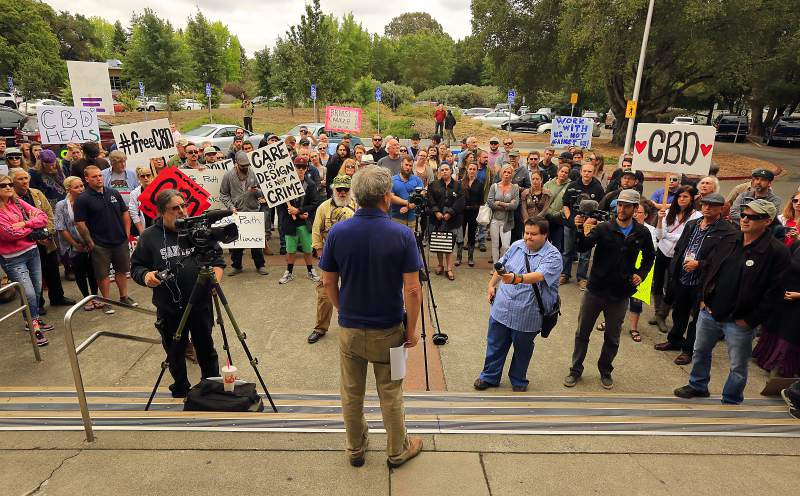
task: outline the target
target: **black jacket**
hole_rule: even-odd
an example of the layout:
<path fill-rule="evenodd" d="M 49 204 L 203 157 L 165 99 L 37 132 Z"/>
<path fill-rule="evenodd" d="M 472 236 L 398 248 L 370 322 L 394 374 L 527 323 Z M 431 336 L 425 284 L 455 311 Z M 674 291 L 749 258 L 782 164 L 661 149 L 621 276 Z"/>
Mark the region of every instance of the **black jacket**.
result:
<path fill-rule="evenodd" d="M 595 247 L 595 254 L 589 278 L 588 288 L 592 293 L 617 299 L 628 298 L 636 292 L 636 287 L 630 280 L 635 273 L 644 281 L 650 271 L 655 258 L 655 250 L 649 230 L 634 220 L 632 230 L 626 238 L 619 229 L 615 219 L 601 223 L 593 229 L 589 236 L 584 236 L 583 229 L 577 229 L 578 251 L 585 252 Z M 642 255 L 642 261 L 639 269 L 634 268 L 640 251 Z"/>
<path fill-rule="evenodd" d="M 280 222 L 285 235 L 295 235 L 297 227 L 305 225 L 312 226 L 317 207 L 319 206 L 320 200 L 316 184 L 306 175 L 303 182 L 303 187 L 305 191 L 304 195 L 289 202 L 300 211 L 294 219 L 288 212 L 287 202 L 277 206 Z M 309 213 L 308 219 L 301 219 L 298 214 Z"/>
<path fill-rule="evenodd" d="M 604 196 L 604 192 L 601 183 L 594 177 L 588 186 L 584 184 L 581 179 L 571 182 L 567 187 L 563 196 L 563 205 L 571 209 L 571 216 L 567 223 L 570 227 L 574 225 L 574 219 L 578 212 L 576 208 L 582 199 L 590 199 L 600 202 Z"/>
<path fill-rule="evenodd" d="M 438 228 L 442 223 L 435 218 L 435 213 L 451 214 L 451 218 L 444 226 L 448 231 L 462 226 L 463 222 L 463 213 L 465 202 L 465 197 L 463 192 L 461 183 L 452 179 L 447 187 L 442 180 L 437 180 L 430 184 L 428 190 L 431 208 L 431 221 L 434 227 Z"/>
<path fill-rule="evenodd" d="M 606 192 L 611 192 L 621 187 L 620 182 L 623 170 L 620 168 L 616 168 L 613 173 L 607 187 Z M 633 189 L 637 190 L 641 194 L 643 191 L 643 186 L 645 178 L 643 173 L 637 170 L 635 173 L 638 183 Z"/>
<path fill-rule="evenodd" d="M 373 159 L 373 161 L 377 163 L 377 161 L 384 157 L 388 155 L 388 153 L 384 146 L 376 150 L 374 147 L 366 151 L 366 154 L 371 155 Z"/>
<path fill-rule="evenodd" d="M 444 121 L 444 128 L 452 130 L 456 124 L 456 120 L 454 116 L 451 111 L 448 111 Z"/>
<path fill-rule="evenodd" d="M 557 176 L 558 166 L 551 162 L 549 166 L 542 167 L 541 162 L 538 167 L 540 172 L 543 176 L 543 183 L 545 183 L 551 179 L 555 178 Z"/>
<path fill-rule="evenodd" d="M 784 244 L 773 237 L 767 230 L 760 238 L 746 246 L 743 245 L 743 234 L 738 236 L 736 249 L 717 265 L 712 265 L 703 289 L 703 301 L 717 321 L 721 321 L 743 319 L 752 329 L 766 320 L 774 307 L 783 297 L 783 278 L 788 267 L 790 259 L 788 250 Z"/>
<path fill-rule="evenodd" d="M 175 315 L 183 312 L 196 281 L 200 267 L 194 258 L 188 257 L 195 249 L 183 250 L 178 247 L 176 231 L 165 230 L 161 217 L 141 234 L 131 258 L 131 277 L 137 283 L 145 287 L 144 277 L 146 273 L 155 270 L 159 271 L 181 265 L 173 279 L 164 282 L 153 289 L 152 302 L 160 315 L 167 314 Z M 208 307 L 211 301 L 210 286 L 204 290 L 207 296 L 197 301 L 194 308 L 200 310 Z M 216 253 L 211 265 L 215 267 L 226 267 L 219 244 L 215 244 Z"/>
<path fill-rule="evenodd" d="M 484 187 L 484 182 L 476 178 L 476 179 L 469 188 L 465 188 L 465 183 L 462 182 L 462 188 L 464 192 L 465 202 L 464 207 L 464 211 L 470 211 L 472 215 L 476 215 L 481 205 L 485 203 L 483 199 Z"/>

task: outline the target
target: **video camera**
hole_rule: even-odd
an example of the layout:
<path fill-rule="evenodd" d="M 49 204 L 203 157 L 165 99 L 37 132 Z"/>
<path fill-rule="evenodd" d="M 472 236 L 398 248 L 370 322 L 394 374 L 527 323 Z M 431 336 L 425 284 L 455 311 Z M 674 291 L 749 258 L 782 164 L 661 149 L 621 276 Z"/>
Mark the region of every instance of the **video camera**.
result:
<path fill-rule="evenodd" d="M 575 215 L 579 215 L 585 218 L 591 218 L 595 219 L 599 222 L 603 222 L 609 220 L 610 216 L 609 212 L 598 209 L 599 204 L 597 201 L 589 199 L 584 199 L 572 206 L 572 210 L 579 212 Z"/>
<path fill-rule="evenodd" d="M 414 188 L 414 192 L 409 195 L 408 202 L 415 205 L 415 211 L 422 212 L 428 207 L 427 191 L 425 188 L 419 187 Z"/>
<path fill-rule="evenodd" d="M 229 243 L 238 239 L 238 228 L 236 224 L 232 223 L 222 226 L 213 226 L 211 225 L 226 217 L 233 215 L 233 210 L 209 210 L 198 216 L 176 219 L 175 226 L 178 236 L 178 246 L 182 249 L 189 249 L 194 248 L 200 252 L 213 251 L 215 243 Z"/>

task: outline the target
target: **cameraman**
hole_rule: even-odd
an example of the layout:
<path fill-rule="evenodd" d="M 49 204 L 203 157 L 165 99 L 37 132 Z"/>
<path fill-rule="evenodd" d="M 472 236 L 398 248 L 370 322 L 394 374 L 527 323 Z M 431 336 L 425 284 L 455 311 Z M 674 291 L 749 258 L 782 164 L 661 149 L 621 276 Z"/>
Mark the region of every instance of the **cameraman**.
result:
<path fill-rule="evenodd" d="M 175 220 L 187 217 L 184 200 L 179 191 L 172 189 L 160 191 L 156 200 L 156 206 L 160 216 L 140 237 L 132 258 L 132 277 L 138 284 L 153 288 L 152 302 L 157 309 L 156 327 L 160 332 L 171 374 L 175 382 L 170 387 L 173 397 L 185 397 L 190 387 L 184 357 L 184 353 L 190 333 L 196 352 L 202 378 L 219 376 L 218 356 L 211 336 L 213 321 L 210 284 L 203 288 L 199 288 L 200 295 L 195 302 L 180 341 L 175 343 L 173 338 L 198 276 L 200 266 L 195 258 L 191 256 L 195 248 L 181 249 L 178 245 L 178 235 L 175 229 Z M 221 281 L 225 265 L 220 246 L 214 244 L 215 257 L 211 263 L 217 281 Z M 170 269 L 175 276 L 163 281 L 156 277 L 157 272 Z"/>
<path fill-rule="evenodd" d="M 590 260 L 591 250 L 581 251 L 577 249 L 577 227 L 574 221 L 578 213 L 581 200 L 586 199 L 600 201 L 605 194 L 601 183 L 594 176 L 594 164 L 585 162 L 580 168 L 580 178 L 570 182 L 563 195 L 563 207 L 564 229 L 563 271 L 560 282 L 561 285 L 567 284 L 571 278 L 572 264 L 577 257 L 578 263 L 576 277 L 581 290 L 585 290 L 587 285 L 587 278 Z"/>
<path fill-rule="evenodd" d="M 602 385 L 606 390 L 614 387 L 611 375 L 613 368 L 612 362 L 618 352 L 621 327 L 628 305 L 628 300 L 636 291 L 636 287 L 646 278 L 654 262 L 655 254 L 651 235 L 648 229 L 634 220 L 633 215 L 640 201 L 639 191 L 630 189 L 622 191 L 617 199 L 617 215 L 615 220 L 599 223 L 593 218 L 586 219 L 581 215 L 576 215 L 574 221 L 577 231 L 577 246 L 579 251 L 587 251 L 596 246 L 595 261 L 592 267 L 587 291 L 584 295 L 580 309 L 570 372 L 563 382 L 566 387 L 575 387 L 583 372 L 583 362 L 586 356 L 590 336 L 597 318 L 602 311 L 606 322 L 603 346 L 598 363 Z M 637 256 L 642 252 L 641 266 L 636 270 Z"/>

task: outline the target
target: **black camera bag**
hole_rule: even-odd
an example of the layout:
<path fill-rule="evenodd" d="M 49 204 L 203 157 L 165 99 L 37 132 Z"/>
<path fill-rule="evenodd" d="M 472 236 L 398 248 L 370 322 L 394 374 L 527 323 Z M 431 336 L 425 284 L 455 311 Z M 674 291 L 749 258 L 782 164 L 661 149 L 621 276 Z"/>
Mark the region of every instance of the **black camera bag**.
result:
<path fill-rule="evenodd" d="M 187 394 L 184 405 L 184 411 L 244 412 L 262 412 L 264 408 L 262 399 L 256 391 L 256 386 L 253 382 L 240 385 L 236 385 L 233 392 L 225 392 L 223 383 L 206 379 L 203 379 L 200 383 L 192 387 Z"/>
<path fill-rule="evenodd" d="M 537 282 L 537 284 L 533 284 L 533 288 L 539 309 L 542 316 L 542 322 L 541 335 L 543 338 L 547 338 L 552 330 L 556 325 L 561 312 L 560 311 L 561 302 L 560 295 L 558 295 L 555 305 L 550 312 L 546 312 L 543 303 L 542 297 Z M 531 272 L 530 265 L 526 254 L 525 259 L 526 268 L 527 272 Z"/>

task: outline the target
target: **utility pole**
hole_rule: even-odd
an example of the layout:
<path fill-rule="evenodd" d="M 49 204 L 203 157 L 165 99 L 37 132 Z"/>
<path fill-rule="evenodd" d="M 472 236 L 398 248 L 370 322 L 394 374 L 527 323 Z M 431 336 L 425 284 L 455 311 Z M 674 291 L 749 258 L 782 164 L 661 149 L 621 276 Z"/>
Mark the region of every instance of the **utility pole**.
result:
<path fill-rule="evenodd" d="M 644 31 L 640 53 L 637 72 L 632 100 L 636 106 L 638 101 L 644 64 L 654 6 L 654 0 L 649 0 L 649 4 Z M 632 139 L 635 119 L 635 113 L 629 119 L 624 146 L 623 154 L 626 155 L 630 152 L 630 144 Z"/>

